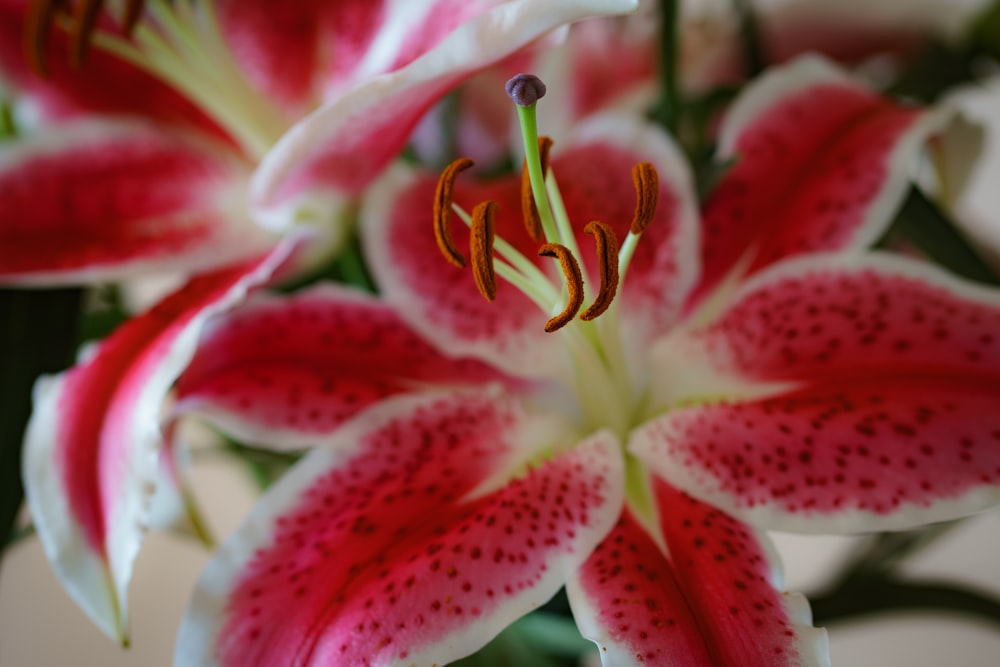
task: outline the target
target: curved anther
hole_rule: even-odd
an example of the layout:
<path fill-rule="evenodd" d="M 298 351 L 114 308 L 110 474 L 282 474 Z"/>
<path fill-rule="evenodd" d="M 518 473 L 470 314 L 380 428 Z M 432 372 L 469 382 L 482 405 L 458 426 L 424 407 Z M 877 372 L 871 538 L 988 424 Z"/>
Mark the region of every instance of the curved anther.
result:
<path fill-rule="evenodd" d="M 589 321 L 595 319 L 606 311 L 612 302 L 616 294 L 619 282 L 618 259 L 618 242 L 614 232 L 610 226 L 598 221 L 591 221 L 584 229 L 585 233 L 595 237 L 600 279 L 600 291 L 592 305 L 585 310 L 580 316 L 582 320 Z"/>
<path fill-rule="evenodd" d="M 31 0 L 28 4 L 24 38 L 24 51 L 29 64 L 36 74 L 42 77 L 48 76 L 48 67 L 45 59 L 49 41 L 49 36 L 55 25 L 58 15 L 64 11 L 68 12 L 70 4 L 69 0 Z M 105 0 L 77 0 L 73 10 L 68 57 L 71 65 L 78 68 L 85 61 L 100 13 L 106 4 Z M 145 4 L 144 0 L 125 0 L 122 22 L 124 34 L 129 35 L 137 23 Z"/>
<path fill-rule="evenodd" d="M 525 159 L 522 166 L 521 195 L 522 216 L 529 235 L 534 242 L 542 242 L 544 237 L 542 226 L 537 207 L 533 194 L 530 178 L 527 166 L 527 160 Z M 547 175 L 550 151 L 554 141 L 545 135 L 538 138 L 538 147 L 543 177 Z"/>
<path fill-rule="evenodd" d="M 472 211 L 470 250 L 474 281 L 480 293 L 489 301 L 495 301 L 497 288 L 493 260 L 493 247 L 495 232 L 495 216 L 499 205 L 494 201 L 490 200 L 478 204 Z"/>
<path fill-rule="evenodd" d="M 126 0 L 123 14 L 122 27 L 124 34 L 131 35 L 141 15 L 144 4 L 144 0 Z"/>
<path fill-rule="evenodd" d="M 74 13 L 74 23 L 71 35 L 71 46 L 69 54 L 70 64 L 74 67 L 80 67 L 84 62 L 88 52 L 90 39 L 93 34 L 98 16 L 103 4 L 103 0 L 79 0 Z"/>
<path fill-rule="evenodd" d="M 459 158 L 448 165 L 442 173 L 437 184 L 433 208 L 433 216 L 435 236 L 439 248 L 447 260 L 459 267 L 466 267 L 466 261 L 463 255 L 456 250 L 451 238 L 450 227 L 450 221 L 454 184 L 459 173 L 473 166 L 473 160 L 466 158 Z"/>
<path fill-rule="evenodd" d="M 45 60 L 45 53 L 48 47 L 50 30 L 57 14 L 65 5 L 65 0 L 34 0 L 28 4 L 23 39 L 23 46 L 28 63 L 37 75 L 44 77 L 48 76 L 48 70 Z"/>
<path fill-rule="evenodd" d="M 640 162 L 632 167 L 632 178 L 635 188 L 637 197 L 635 210 L 629 231 L 637 235 L 642 233 L 651 222 L 656 210 L 659 190 L 658 185 L 658 175 L 652 164 L 647 162 Z"/>
<path fill-rule="evenodd" d="M 538 252 L 540 256 L 554 257 L 559 261 L 561 269 L 566 279 L 568 294 L 567 304 L 562 312 L 548 320 L 544 329 L 548 334 L 563 327 L 573 319 L 581 307 L 583 299 L 583 283 L 581 271 L 577 261 L 566 247 L 560 244 L 546 243 L 541 246 Z"/>

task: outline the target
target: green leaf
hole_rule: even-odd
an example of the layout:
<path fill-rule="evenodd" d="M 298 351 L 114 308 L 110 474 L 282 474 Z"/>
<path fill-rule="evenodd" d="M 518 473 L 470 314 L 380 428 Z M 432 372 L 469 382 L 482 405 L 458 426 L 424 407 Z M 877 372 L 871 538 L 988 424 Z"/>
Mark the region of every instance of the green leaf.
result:
<path fill-rule="evenodd" d="M 996 286 L 1000 285 L 1000 278 L 990 265 L 982 258 L 973 245 L 945 214 L 916 187 L 911 187 L 905 202 L 885 235 L 878 245 L 882 246 L 891 245 L 894 240 L 902 239 L 911 243 L 931 260 L 947 268 L 955 274 L 976 282 Z"/>
<path fill-rule="evenodd" d="M 36 290 L 1 289 L 0 294 L 0 359 L 0 452 L 0 546 L 9 543 L 23 499 L 21 476 L 21 454 L 24 430 L 30 416 L 32 387 L 40 374 L 61 371 L 71 363 L 77 346 L 79 314 L 83 295 L 80 289 Z"/>

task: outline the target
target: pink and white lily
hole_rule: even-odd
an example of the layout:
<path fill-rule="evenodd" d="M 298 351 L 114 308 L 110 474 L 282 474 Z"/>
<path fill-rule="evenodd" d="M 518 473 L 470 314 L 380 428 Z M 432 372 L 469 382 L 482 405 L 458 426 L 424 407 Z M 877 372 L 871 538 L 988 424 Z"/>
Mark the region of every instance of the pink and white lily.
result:
<path fill-rule="evenodd" d="M 69 38 L 57 30 L 44 57 L 48 78 L 37 77 L 20 50 L 29 14 L 48 4 L 1 0 L 0 5 L 0 81 L 11 98 L 19 136 L 0 145 L 0 282 L 17 285 L 88 284 L 164 270 L 193 277 L 179 290 L 99 344 L 72 370 L 39 383 L 26 442 L 24 477 L 35 525 L 62 585 L 106 634 L 127 642 L 127 587 L 149 513 L 149 497 L 159 464 L 161 406 L 173 382 L 189 359 L 204 320 L 304 260 L 306 241 L 290 228 L 305 223 L 316 237 L 339 236 L 347 203 L 398 153 L 421 114 L 456 83 L 573 20 L 634 9 L 633 0 L 577 0 L 557 4 L 528 0 L 273 3 L 269 2 L 151 2 L 129 39 L 121 36 L 116 15 L 99 15 L 88 62 L 78 71 L 68 64 Z"/>
<path fill-rule="evenodd" d="M 581 221 L 603 220 L 621 239 L 618 294 L 601 316 L 543 332 L 545 319 L 563 309 L 567 294 L 551 259 L 529 259 L 538 248 L 520 220 L 520 179 L 454 184 L 456 211 L 487 200 L 499 202 L 492 232 L 481 231 L 485 213 L 472 213 L 475 282 L 487 285 L 482 239 L 494 237 L 495 301 L 485 302 L 468 272 L 445 261 L 432 232 L 436 176 L 396 165 L 364 201 L 361 230 L 380 297 L 323 285 L 290 297 L 255 295 L 244 306 L 213 321 L 179 384 L 175 416 L 194 413 L 250 442 L 280 446 L 318 445 L 265 495 L 243 526 L 222 546 L 201 577 L 178 639 L 176 665 L 352 664 L 379 665 L 442 664 L 473 652 L 566 585 L 578 626 L 599 645 L 604 665 L 828 665 L 825 632 L 812 628 L 805 600 L 785 592 L 766 537 L 750 527 L 819 531 L 897 529 L 974 512 L 1000 499 L 998 392 L 1000 297 L 908 259 L 863 251 L 885 226 L 909 181 L 908 169 L 922 145 L 946 120 L 939 112 L 898 105 L 874 95 L 822 61 L 807 58 L 770 73 L 746 91 L 724 121 L 722 151 L 739 158 L 699 216 L 684 160 L 663 132 L 631 116 L 595 117 L 553 150 L 544 198 L 553 211 L 547 238 L 581 261 L 584 297 L 595 299 L 609 264 L 594 259 Z M 640 237 L 628 231 L 635 200 L 627 172 L 638 161 L 659 172 L 656 214 Z M 471 235 L 457 224 L 453 248 L 464 248 Z M 648 168 L 640 189 L 649 200 Z"/>

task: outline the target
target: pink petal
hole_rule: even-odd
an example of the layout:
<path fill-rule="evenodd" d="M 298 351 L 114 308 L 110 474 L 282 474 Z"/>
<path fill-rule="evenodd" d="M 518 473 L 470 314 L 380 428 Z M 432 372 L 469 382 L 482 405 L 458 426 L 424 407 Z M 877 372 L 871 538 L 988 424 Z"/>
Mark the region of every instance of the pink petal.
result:
<path fill-rule="evenodd" d="M 357 0 L 350 2 L 327 2 L 320 0 L 276 4 L 267 0 L 223 0 L 216 3 L 216 13 L 227 43 L 248 79 L 270 99 L 289 111 L 290 115 L 302 115 L 312 107 L 329 81 L 342 79 L 360 67 L 377 37 L 395 26 L 385 25 L 406 12 L 391 12 L 392 3 L 381 0 Z"/>
<path fill-rule="evenodd" d="M 242 208 L 246 168 L 214 142 L 144 124 L 81 121 L 10 143 L 0 158 L 0 282 L 39 284 L 102 281 L 150 271 L 191 271 L 220 266 L 260 253 L 274 242 L 250 222 Z"/>
<path fill-rule="evenodd" d="M 730 110 L 721 129 L 719 159 L 736 158 L 736 162 L 710 196 L 704 211 L 703 276 L 697 294 L 702 297 L 735 269 L 752 273 L 782 258 L 808 252 L 868 246 L 884 231 L 904 194 L 917 153 L 931 134 L 941 128 L 945 115 L 902 106 L 875 95 L 817 57 L 807 57 L 771 71 L 746 90 Z"/>
<path fill-rule="evenodd" d="M 346 665 L 441 664 L 474 652 L 512 621 L 547 600 L 611 527 L 622 506 L 622 465 L 618 444 L 605 433 L 509 482 L 540 435 L 537 424 L 496 391 L 396 398 L 370 410 L 339 432 L 329 447 L 317 448 L 271 490 L 253 512 L 247 524 L 224 545 L 202 575 L 178 639 L 176 664 L 231 665 L 263 664 Z"/>
<path fill-rule="evenodd" d="M 436 386 L 474 385 L 503 379 L 498 372 L 474 360 L 446 357 L 407 327 L 392 310 L 371 296 L 326 283 L 288 298 L 256 294 L 239 308 L 219 316 L 206 328 L 195 356 L 179 380 L 174 415 L 197 413 L 243 442 L 295 449 L 311 445 L 360 411 L 389 396 Z"/>
<path fill-rule="evenodd" d="M 782 593 L 781 574 L 767 538 L 712 507 L 699 502 L 660 481 L 653 482 L 660 518 L 654 537 L 626 510 L 610 535 L 597 548 L 568 589 L 573 610 L 582 631 L 598 643 L 605 666 L 639 664 L 720 667 L 754 665 L 829 665 L 826 632 L 812 628 L 808 604 L 800 595 Z"/>
<path fill-rule="evenodd" d="M 24 114 L 17 114 L 19 121 L 50 123 L 91 114 L 137 115 L 170 124 L 197 129 L 218 140 L 226 137 L 225 133 L 196 106 L 168 85 L 146 73 L 109 55 L 97 48 L 92 49 L 83 68 L 73 68 L 69 63 L 66 33 L 62 30 L 52 30 L 46 55 L 49 77 L 40 79 L 29 66 L 23 50 L 23 40 L 25 13 L 28 3 L 23 0 L 0 0 L 0 74 L 17 112 L 23 106 Z"/>
<path fill-rule="evenodd" d="M 549 315 L 510 284 L 500 284 L 495 303 L 486 302 L 476 289 L 471 274 L 448 263 L 437 248 L 432 229 L 432 203 L 437 176 L 396 169 L 372 190 L 363 207 L 361 227 L 372 270 L 385 298 L 430 340 L 453 353 L 479 357 L 512 373 L 535 377 L 560 371 L 566 362 L 565 343 L 560 336 L 547 334 L 542 330 Z M 675 148 L 659 131 L 621 116 L 602 117 L 580 128 L 568 147 L 555 146 L 551 166 L 575 229 L 592 295 L 599 285 L 593 239 L 583 234 L 585 223 L 597 219 L 612 225 L 623 241 L 636 203 L 629 168 L 638 161 L 652 161 L 661 172 L 658 214 L 640 242 L 619 297 L 630 323 L 629 333 L 641 338 L 646 330 L 663 331 L 673 322 L 696 273 L 696 218 L 689 177 Z M 467 210 L 488 198 L 500 202 L 496 233 L 549 273 L 554 270 L 551 260 L 537 257 L 537 245 L 527 235 L 520 214 L 520 176 L 516 175 L 480 185 L 467 175 L 456 183 L 455 201 Z M 456 218 L 452 233 L 457 248 L 468 247 L 468 230 Z"/>
<path fill-rule="evenodd" d="M 335 198 L 359 191 L 399 152 L 416 123 L 435 101 L 468 76 L 502 59 L 557 27 L 588 16 L 621 13 L 635 8 L 636 0 L 579 0 L 556 3 L 527 0 L 516 0 L 492 6 L 475 5 L 481 12 L 471 17 L 461 10 L 458 14 L 465 22 L 452 26 L 453 15 L 439 5 L 432 21 L 454 29 L 442 38 L 436 33 L 416 39 L 416 48 L 404 43 L 400 50 L 414 55 L 434 44 L 433 48 L 404 67 L 368 81 L 327 104 L 291 129 L 263 160 L 252 181 L 252 199 L 260 217 L 280 227 L 286 216 L 279 210 L 307 197 Z M 467 3 L 448 3 L 452 11 Z"/>
<path fill-rule="evenodd" d="M 35 391 L 35 408 L 26 434 L 24 476 L 33 519 L 59 580 L 106 634 L 126 642 L 127 605 L 126 590 L 147 517 L 149 497 L 158 467 L 160 405 L 172 383 L 193 353 L 198 330 L 210 314 L 240 299 L 254 285 L 264 281 L 290 253 L 292 240 L 268 255 L 250 262 L 196 278 L 145 314 L 132 319 L 99 344 L 85 360 L 67 372 L 40 380 Z"/>
<path fill-rule="evenodd" d="M 631 512 L 626 508 L 615 527 L 566 586 L 574 616 L 582 635 L 598 644 L 604 665 L 630 665 L 639 663 L 693 667 L 712 665 L 708 647 L 681 589 L 672 564 Z"/>
<path fill-rule="evenodd" d="M 779 388 L 763 396 L 727 390 L 723 384 L 702 394 L 700 406 L 672 411 L 641 431 L 631 447 L 664 478 L 740 517 L 768 526 L 811 531 L 896 529 L 952 518 L 990 506 L 1000 498 L 1000 338 L 1000 298 L 994 292 L 962 283 L 925 265 L 895 257 L 877 256 L 862 259 L 810 258 L 784 264 L 752 281 L 716 324 L 701 333 L 680 353 L 690 359 L 704 358 L 718 374 Z"/>

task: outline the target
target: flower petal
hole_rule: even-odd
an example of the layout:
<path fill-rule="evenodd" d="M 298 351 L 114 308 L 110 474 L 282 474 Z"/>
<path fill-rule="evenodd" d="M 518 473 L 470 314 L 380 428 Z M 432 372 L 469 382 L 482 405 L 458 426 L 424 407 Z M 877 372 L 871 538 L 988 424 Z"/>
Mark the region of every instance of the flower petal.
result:
<path fill-rule="evenodd" d="M 367 0 L 348 2 L 300 2 L 276 4 L 267 0 L 222 0 L 216 3 L 215 11 L 227 44 L 244 73 L 256 88 L 293 115 L 302 115 L 312 107 L 327 79 L 341 79 L 358 68 L 378 36 L 393 27 L 387 23 L 402 12 L 392 12 L 390 6 L 403 3 Z"/>
<path fill-rule="evenodd" d="M 605 667 L 644 664 L 719 667 L 753 665 L 829 665 L 826 631 L 812 628 L 808 604 L 800 595 L 783 593 L 780 569 L 767 537 L 658 480 L 653 482 L 660 518 L 654 538 L 627 510 L 611 533 L 600 545 L 568 587 L 573 613 L 583 633 L 598 642 Z"/>
<path fill-rule="evenodd" d="M 246 168 L 215 143 L 147 124 L 81 121 L 3 145 L 0 163 L 0 282 L 26 284 L 76 283 L 117 279 L 137 272 L 206 270 L 258 254 L 275 242 L 250 222 L 243 209 Z"/>
<path fill-rule="evenodd" d="M 864 247 L 878 238 L 902 200 L 917 153 L 932 133 L 940 129 L 948 118 L 944 113 L 899 105 L 875 95 L 818 57 L 805 57 L 770 72 L 746 89 L 727 115 L 720 133 L 720 159 L 737 158 L 707 202 L 704 211 L 703 277 L 696 296 L 702 297 L 737 267 L 750 274 L 782 258 L 806 252 Z"/>
<path fill-rule="evenodd" d="M 326 105 L 292 128 L 263 160 L 253 178 L 251 193 L 258 220 L 281 227 L 288 217 L 280 210 L 305 199 L 336 199 L 361 189 L 396 155 L 419 119 L 439 97 L 470 75 L 506 57 L 551 30 L 588 16 L 626 12 L 635 8 L 636 0 L 578 0 L 556 3 L 533 0 L 516 0 L 493 6 L 480 6 L 482 13 L 467 18 L 429 51 L 403 68 L 375 78 Z"/>
<path fill-rule="evenodd" d="M 132 115 L 156 120 L 168 125 L 196 129 L 217 140 L 225 139 L 225 133 L 196 106 L 165 83 L 97 48 L 91 49 L 84 68 L 70 66 L 68 39 L 64 30 L 53 29 L 49 38 L 49 46 L 44 57 L 50 74 L 45 78 L 39 78 L 29 65 L 24 54 L 25 13 L 29 2 L 22 0 L 0 0 L 0 78 L 13 105 L 17 125 L 22 130 L 92 114 Z"/>
<path fill-rule="evenodd" d="M 363 205 L 361 227 L 371 268 L 385 298 L 423 335 L 454 354 L 475 356 L 513 374 L 536 377 L 562 373 L 568 360 L 562 337 L 544 333 L 544 323 L 551 315 L 510 284 L 500 285 L 495 302 L 484 301 L 469 274 L 445 261 L 437 247 L 431 224 L 436 177 L 397 167 L 372 188 Z M 619 297 L 624 315 L 629 318 L 628 333 L 639 340 L 650 333 L 663 331 L 675 321 L 688 289 L 693 285 L 697 269 L 696 251 L 697 219 L 689 176 L 675 146 L 657 129 L 626 116 L 603 116 L 579 127 L 572 140 L 553 149 L 551 171 L 557 179 L 569 218 L 573 221 L 589 293 L 595 294 L 600 283 L 593 239 L 582 232 L 588 221 L 597 219 L 612 225 L 619 239 L 624 239 L 635 207 L 635 193 L 629 173 L 634 162 L 651 161 L 661 173 L 657 214 L 638 246 Z M 552 276 L 552 261 L 537 257 L 538 244 L 529 239 L 520 214 L 520 176 L 476 185 L 469 176 L 456 182 L 454 201 L 468 210 L 481 201 L 492 199 L 500 204 L 495 233 Z M 468 246 L 468 230 L 456 220 L 452 233 L 457 247 Z M 552 283 L 561 288 L 562 277 Z"/>
<path fill-rule="evenodd" d="M 77 602 L 106 634 L 126 642 L 127 588 L 148 513 L 148 499 L 157 473 L 160 436 L 158 426 L 161 404 L 174 379 L 192 355 L 199 327 L 212 312 L 241 298 L 250 287 L 267 279 L 291 252 L 291 240 L 261 259 L 195 278 L 145 314 L 130 320 L 99 344 L 88 358 L 62 375 L 41 378 L 35 389 L 34 410 L 26 434 L 23 475 L 34 523 L 59 580 Z"/>
<path fill-rule="evenodd" d="M 715 325 L 694 336 L 694 345 L 678 345 L 677 355 L 705 359 L 713 372 L 782 388 L 760 397 L 734 392 L 726 402 L 711 404 L 728 393 L 722 385 L 701 394 L 701 406 L 671 411 L 638 433 L 631 448 L 667 480 L 739 517 L 769 527 L 808 531 L 897 529 L 957 517 L 995 504 L 1000 498 L 1000 363 L 1000 294 L 953 279 L 929 266 L 898 257 L 876 256 L 861 258 L 814 257 L 785 263 L 751 281 Z"/>
<path fill-rule="evenodd" d="M 446 357 L 406 326 L 390 307 L 365 294 L 331 284 L 323 284 L 288 298 L 257 293 L 240 307 L 215 318 L 205 330 L 196 355 L 178 382 L 175 415 L 195 413 L 243 442 L 282 448 L 302 448 L 313 444 L 360 411 L 389 396 L 430 387 L 474 385 L 501 380 L 503 375 L 477 361 Z"/>
<path fill-rule="evenodd" d="M 527 444 L 549 439 L 544 429 L 496 391 L 440 394 L 395 398 L 358 417 L 335 436 L 328 447 L 318 447 L 267 493 L 244 526 L 222 547 L 201 576 L 178 639 L 176 665 L 319 664 L 400 665 L 442 663 L 467 655 L 485 644 L 506 625 L 547 600 L 611 527 L 622 506 L 622 459 L 614 438 L 605 433 L 507 483 L 528 453 Z"/>

